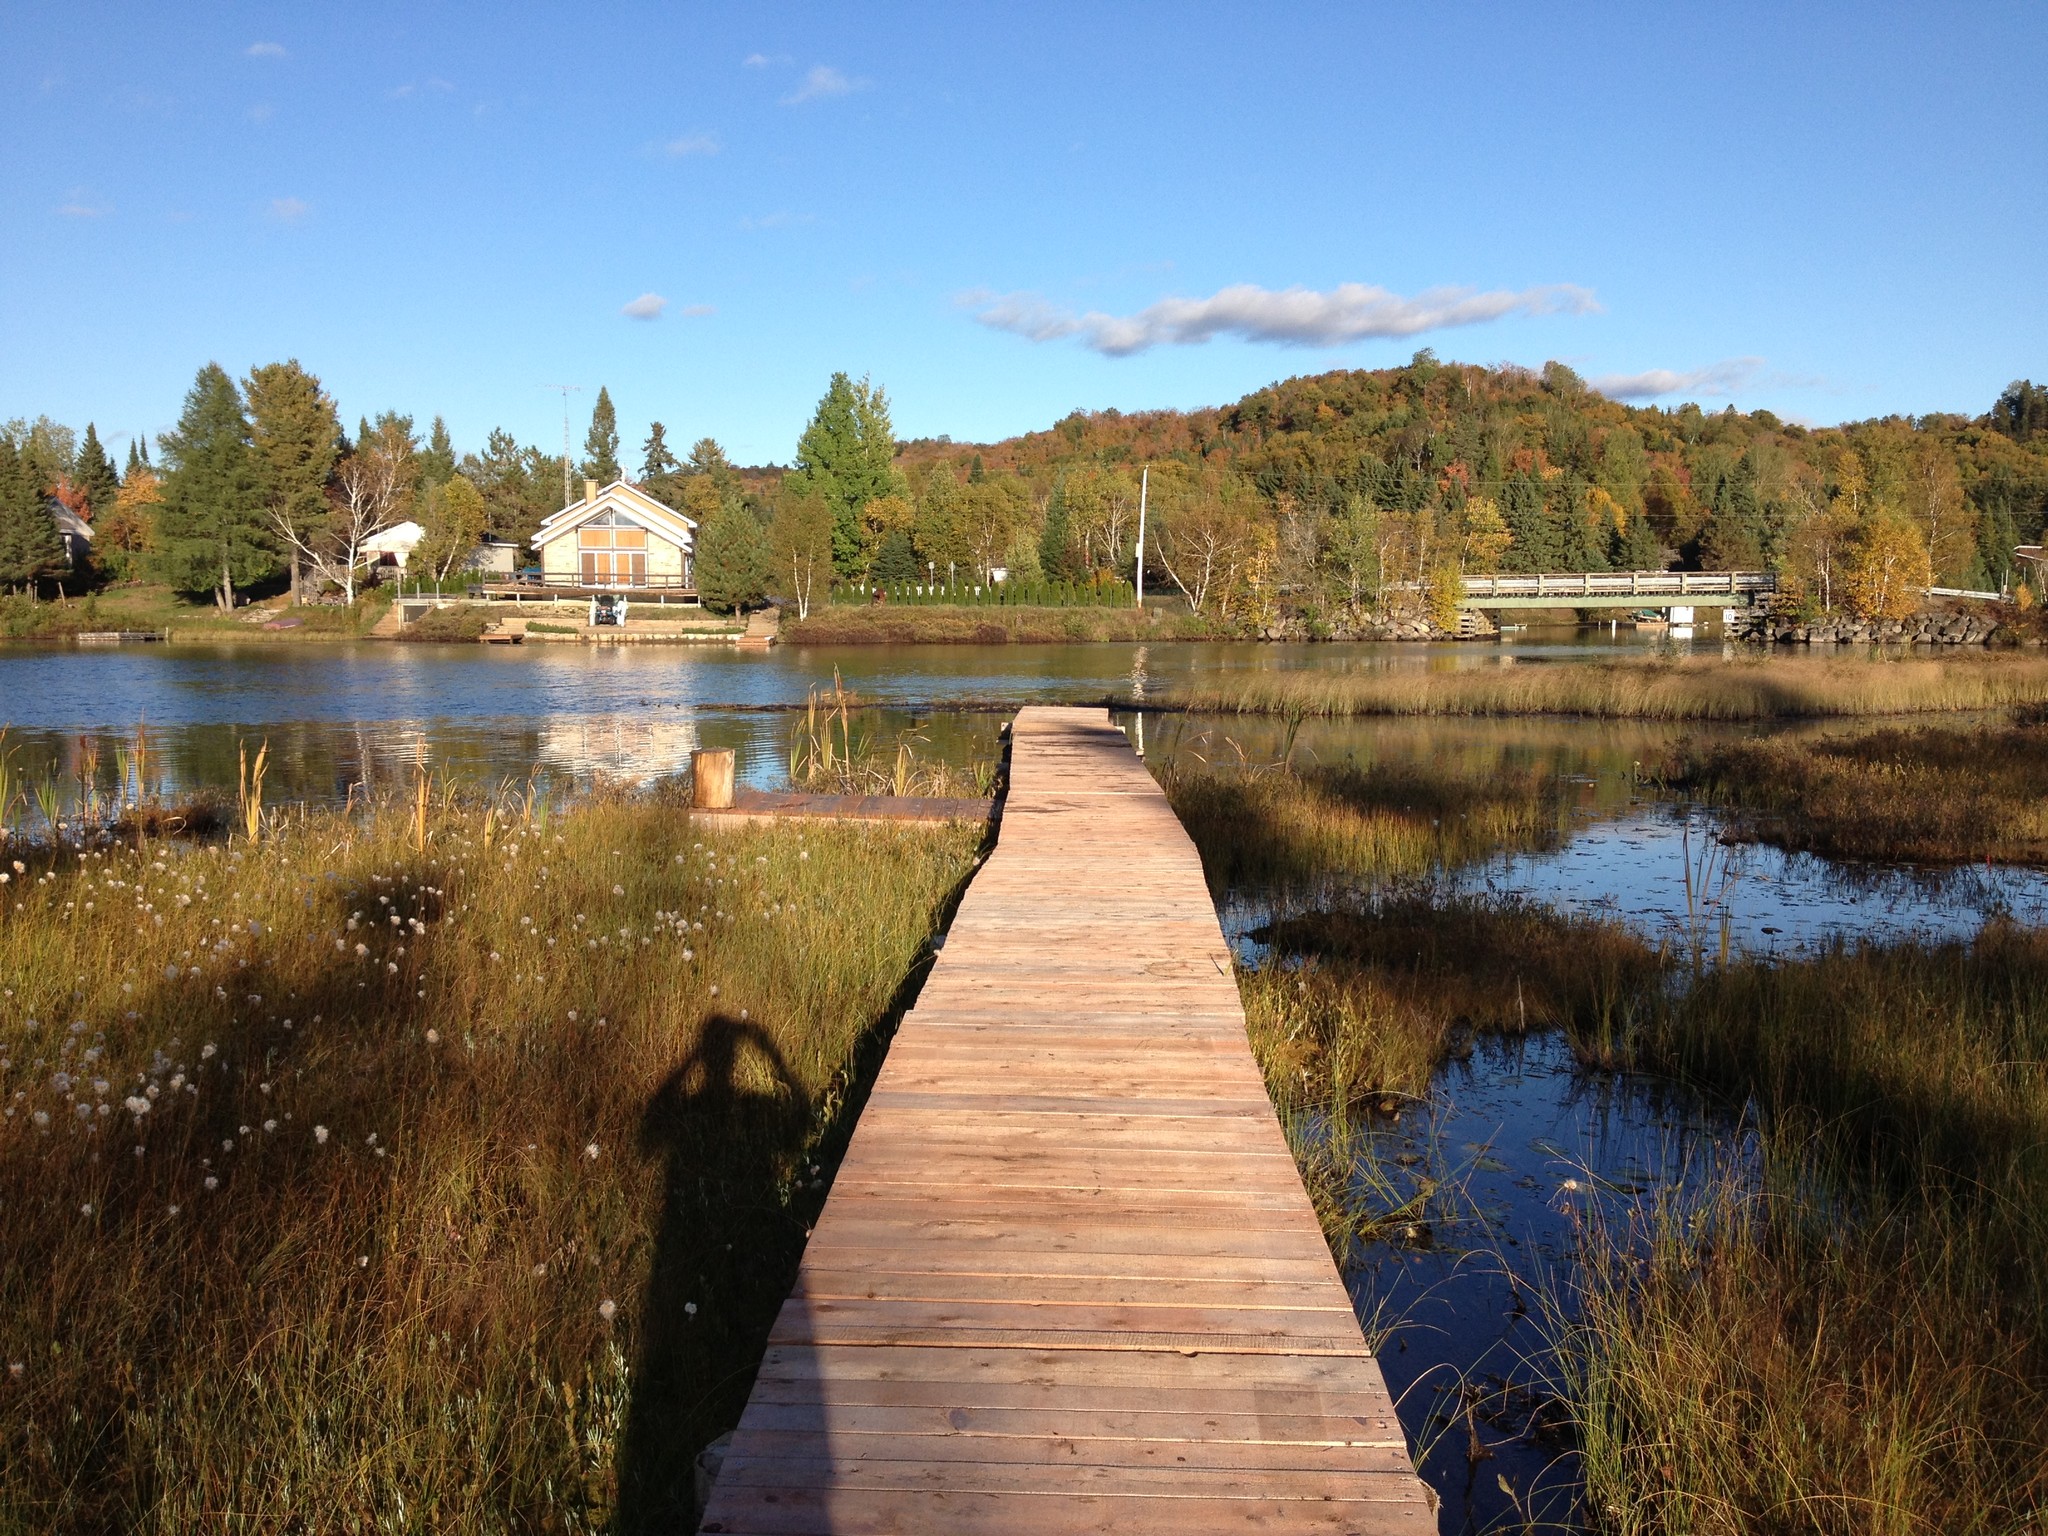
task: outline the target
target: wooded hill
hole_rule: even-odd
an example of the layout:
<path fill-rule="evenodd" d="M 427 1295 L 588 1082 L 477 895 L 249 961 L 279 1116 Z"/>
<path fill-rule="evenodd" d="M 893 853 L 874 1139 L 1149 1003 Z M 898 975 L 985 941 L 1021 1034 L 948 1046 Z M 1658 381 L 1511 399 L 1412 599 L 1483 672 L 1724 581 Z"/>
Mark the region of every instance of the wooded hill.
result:
<path fill-rule="evenodd" d="M 1898 609 L 1913 586 L 1997 587 L 2018 581 L 2013 547 L 2039 541 L 2048 512 L 2048 387 L 2014 383 L 1983 416 L 1892 417 L 1815 430 L 1769 413 L 1627 406 L 1597 394 L 1561 363 L 1537 371 L 1441 363 L 1424 351 L 1405 367 L 1290 378 L 1216 410 L 1073 413 L 1048 430 L 982 446 L 926 440 L 905 444 L 899 458 L 913 487 L 936 466 L 1025 481 L 1050 524 L 1098 524 L 1105 477 L 1121 503 L 1140 464 L 1151 463 L 1164 558 L 1202 568 L 1186 538 L 1192 502 L 1236 504 L 1236 599 L 1296 610 L 1377 605 L 1381 588 L 1398 580 L 1427 584 L 1446 567 L 1519 571 L 1630 568 L 1773 569 L 1812 606 Z M 1207 530 L 1195 545 L 1232 544 Z"/>

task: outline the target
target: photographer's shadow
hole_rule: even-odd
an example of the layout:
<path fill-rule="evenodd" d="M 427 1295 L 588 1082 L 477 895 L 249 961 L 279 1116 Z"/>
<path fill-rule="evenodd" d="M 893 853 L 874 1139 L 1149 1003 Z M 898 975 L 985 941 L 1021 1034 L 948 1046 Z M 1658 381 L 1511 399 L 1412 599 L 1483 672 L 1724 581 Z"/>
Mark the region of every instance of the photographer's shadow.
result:
<path fill-rule="evenodd" d="M 639 1338 L 640 1352 L 619 1466 L 618 1530 L 631 1532 L 693 1529 L 693 1458 L 710 1440 L 738 1421 L 769 1329 L 794 1280 L 807 1231 L 789 1196 L 813 1119 L 815 1106 L 768 1031 L 755 1023 L 721 1014 L 704 1021 L 697 1044 L 651 1096 L 641 1124 L 641 1150 L 663 1159 L 664 1196 Z"/>

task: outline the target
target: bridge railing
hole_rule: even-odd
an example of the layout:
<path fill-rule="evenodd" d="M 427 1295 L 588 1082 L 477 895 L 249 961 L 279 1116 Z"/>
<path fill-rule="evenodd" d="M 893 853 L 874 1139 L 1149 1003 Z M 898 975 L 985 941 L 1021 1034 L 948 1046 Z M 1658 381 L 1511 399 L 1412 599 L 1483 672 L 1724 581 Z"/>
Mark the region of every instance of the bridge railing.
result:
<path fill-rule="evenodd" d="M 1770 572 L 1706 572 L 1630 571 L 1626 572 L 1467 575 L 1463 578 L 1465 598 L 1551 597 L 1640 595 L 1645 596 L 1731 596 L 1765 594 L 1776 591 L 1776 577 Z"/>

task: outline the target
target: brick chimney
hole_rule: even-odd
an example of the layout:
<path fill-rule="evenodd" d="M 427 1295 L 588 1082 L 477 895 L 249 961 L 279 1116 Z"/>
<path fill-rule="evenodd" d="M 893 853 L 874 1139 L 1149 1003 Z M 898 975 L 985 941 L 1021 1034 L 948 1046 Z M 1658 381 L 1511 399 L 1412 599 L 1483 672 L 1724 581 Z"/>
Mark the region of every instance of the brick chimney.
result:
<path fill-rule="evenodd" d="M 591 504 L 596 501 L 598 493 L 598 485 L 594 478 L 586 477 L 584 481 L 584 499 L 586 504 Z"/>

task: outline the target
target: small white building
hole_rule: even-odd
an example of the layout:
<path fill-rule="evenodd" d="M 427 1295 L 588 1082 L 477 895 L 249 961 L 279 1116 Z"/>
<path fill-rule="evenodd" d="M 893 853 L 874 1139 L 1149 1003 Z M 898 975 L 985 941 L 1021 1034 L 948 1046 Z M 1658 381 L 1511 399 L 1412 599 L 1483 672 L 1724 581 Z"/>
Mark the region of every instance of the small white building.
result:
<path fill-rule="evenodd" d="M 53 497 L 48 504 L 52 518 L 64 549 L 67 562 L 74 571 L 84 565 L 90 552 L 94 535 L 90 523 L 60 500 Z"/>
<path fill-rule="evenodd" d="M 517 571 L 519 546 L 515 541 L 493 533 L 485 533 L 464 563 L 463 570 L 489 577 L 511 578 Z"/>
<path fill-rule="evenodd" d="M 365 563 L 372 568 L 383 567 L 404 571 L 412 553 L 426 532 L 418 522 L 407 520 L 384 529 L 363 541 L 362 552 Z"/>
<path fill-rule="evenodd" d="M 584 499 L 569 504 L 542 524 L 532 541 L 541 563 L 543 584 L 553 587 L 687 592 L 694 589 L 693 552 L 696 523 L 623 479 L 601 488 L 586 479 Z"/>

